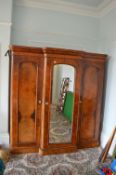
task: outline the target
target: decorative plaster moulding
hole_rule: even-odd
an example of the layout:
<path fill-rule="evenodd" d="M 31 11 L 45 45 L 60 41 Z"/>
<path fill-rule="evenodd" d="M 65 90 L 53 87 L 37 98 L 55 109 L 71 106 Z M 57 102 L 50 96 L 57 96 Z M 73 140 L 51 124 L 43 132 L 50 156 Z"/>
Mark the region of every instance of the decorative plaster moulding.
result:
<path fill-rule="evenodd" d="M 15 0 L 14 3 L 15 5 L 22 6 L 38 8 L 43 9 L 57 11 L 64 12 L 68 13 L 81 15 L 95 17 L 97 18 L 105 15 L 112 10 L 115 6 L 116 8 L 116 0 L 104 0 L 100 5 L 96 7 L 84 5 L 80 5 L 76 3 L 72 3 L 61 0 L 19 0 Z"/>

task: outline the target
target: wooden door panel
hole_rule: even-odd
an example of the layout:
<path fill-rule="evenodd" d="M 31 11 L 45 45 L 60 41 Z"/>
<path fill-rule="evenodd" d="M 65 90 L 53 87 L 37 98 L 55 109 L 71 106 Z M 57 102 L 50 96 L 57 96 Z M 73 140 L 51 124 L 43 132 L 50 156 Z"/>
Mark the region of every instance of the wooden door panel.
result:
<path fill-rule="evenodd" d="M 42 101 L 42 97 L 43 75 L 43 57 L 36 54 L 19 54 L 19 53 L 15 55 L 14 54 L 11 62 L 12 66 L 11 73 L 11 80 L 10 107 L 11 122 L 10 125 L 10 142 L 12 151 L 20 152 L 23 150 L 27 150 L 34 151 L 38 147 L 39 149 L 40 137 L 41 113 L 42 103 L 39 104 L 38 101 Z"/>
<path fill-rule="evenodd" d="M 32 143 L 36 141 L 36 130 L 35 123 L 36 115 L 35 110 L 36 110 L 37 92 L 37 83 L 38 75 L 37 77 L 38 72 L 38 68 L 37 65 L 32 62 L 24 62 L 19 65 L 19 90 L 18 94 L 19 94 L 18 98 L 19 104 L 18 118 L 19 122 L 18 121 L 19 129 L 19 136 L 18 134 L 19 139 L 19 143 L 28 143 L 32 142 Z"/>
<path fill-rule="evenodd" d="M 84 64 L 86 65 L 83 67 L 82 81 L 81 90 L 80 104 L 79 129 L 79 144 L 78 142 L 79 147 L 91 147 L 96 145 L 97 146 L 99 142 L 99 138 L 98 127 L 100 133 L 100 119 L 101 105 L 99 109 L 99 103 L 101 104 L 101 96 L 103 81 L 103 72 L 100 66 L 99 65 L 97 66 L 91 63 L 88 64 Z M 102 77 L 102 82 L 101 80 Z"/>
<path fill-rule="evenodd" d="M 87 67 L 85 71 L 85 75 L 83 79 L 83 93 L 82 102 L 83 100 L 82 106 L 82 110 L 81 127 L 81 131 L 84 128 L 86 128 L 86 132 L 82 132 L 81 135 L 81 139 L 86 139 L 86 138 L 90 139 L 94 137 L 95 129 L 94 131 L 95 127 L 96 110 L 97 95 L 98 89 L 98 76 L 97 69 L 92 67 Z"/>

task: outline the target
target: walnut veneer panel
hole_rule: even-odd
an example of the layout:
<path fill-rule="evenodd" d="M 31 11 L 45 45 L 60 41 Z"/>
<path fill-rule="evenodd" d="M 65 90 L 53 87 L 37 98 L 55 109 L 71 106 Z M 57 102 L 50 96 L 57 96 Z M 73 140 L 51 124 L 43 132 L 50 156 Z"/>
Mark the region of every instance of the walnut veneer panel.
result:
<path fill-rule="evenodd" d="M 36 112 L 35 114 L 36 109 L 37 93 L 36 82 L 37 84 L 38 74 L 37 76 L 38 72 L 37 65 L 30 62 L 28 63 L 29 62 L 25 63 L 26 62 L 19 64 L 19 93 L 18 97 L 19 105 L 19 109 L 18 113 L 19 121 L 18 125 L 19 129 L 18 131 L 19 133 L 18 138 L 19 136 L 19 143 L 31 143 L 29 142 L 35 143 L 36 137 L 35 125 L 36 119 L 35 121 L 36 116 Z"/>

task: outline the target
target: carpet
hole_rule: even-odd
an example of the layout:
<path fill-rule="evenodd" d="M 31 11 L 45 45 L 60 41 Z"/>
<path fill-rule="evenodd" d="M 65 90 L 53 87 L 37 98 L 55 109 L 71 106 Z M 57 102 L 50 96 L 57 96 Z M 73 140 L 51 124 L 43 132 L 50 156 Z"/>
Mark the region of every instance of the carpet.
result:
<path fill-rule="evenodd" d="M 96 170 L 96 166 L 98 159 L 99 156 L 101 152 L 101 149 L 99 148 L 91 148 L 93 149 L 79 150 L 78 152 L 65 154 L 55 155 L 41 156 L 36 153 L 23 154 L 19 155 L 12 155 L 9 161 L 6 165 L 6 169 L 5 170 L 4 175 L 97 175 Z"/>

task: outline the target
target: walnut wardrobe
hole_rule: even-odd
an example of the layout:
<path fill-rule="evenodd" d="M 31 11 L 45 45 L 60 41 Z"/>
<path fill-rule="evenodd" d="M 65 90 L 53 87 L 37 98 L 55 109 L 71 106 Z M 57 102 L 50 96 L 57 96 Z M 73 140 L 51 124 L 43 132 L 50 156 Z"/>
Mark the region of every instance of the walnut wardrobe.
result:
<path fill-rule="evenodd" d="M 38 152 L 41 154 L 46 154 L 63 153 L 75 151 L 78 149 L 99 146 L 100 142 L 100 135 L 102 124 L 102 114 L 103 92 L 105 68 L 106 59 L 106 55 L 66 49 L 52 48 L 39 48 L 19 46 L 11 46 L 10 49 L 10 148 L 13 153 Z"/>

